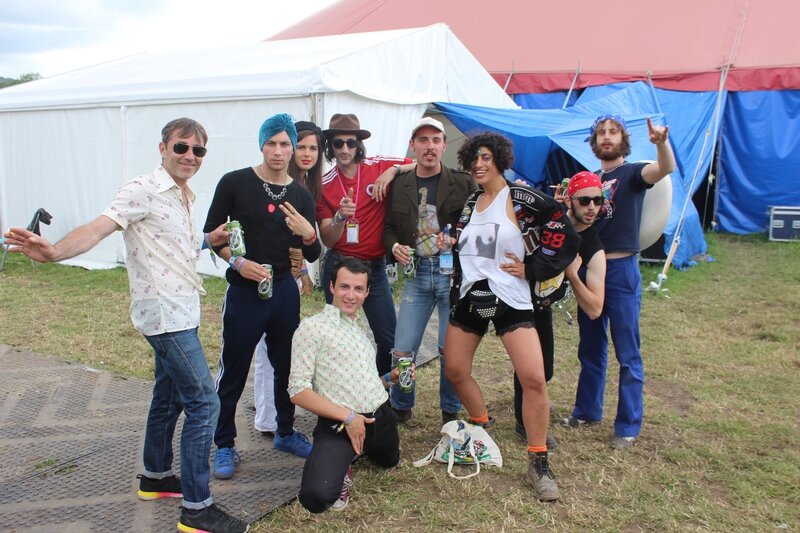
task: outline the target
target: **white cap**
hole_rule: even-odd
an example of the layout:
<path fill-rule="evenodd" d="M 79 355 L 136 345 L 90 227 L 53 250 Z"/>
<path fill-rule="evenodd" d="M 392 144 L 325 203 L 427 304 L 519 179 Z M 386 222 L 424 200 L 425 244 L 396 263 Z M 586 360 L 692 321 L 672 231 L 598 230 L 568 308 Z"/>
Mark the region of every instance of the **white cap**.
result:
<path fill-rule="evenodd" d="M 413 139 L 420 128 L 427 126 L 432 127 L 445 134 L 445 131 L 443 123 L 431 117 L 426 116 L 420 119 L 413 129 L 411 137 Z"/>

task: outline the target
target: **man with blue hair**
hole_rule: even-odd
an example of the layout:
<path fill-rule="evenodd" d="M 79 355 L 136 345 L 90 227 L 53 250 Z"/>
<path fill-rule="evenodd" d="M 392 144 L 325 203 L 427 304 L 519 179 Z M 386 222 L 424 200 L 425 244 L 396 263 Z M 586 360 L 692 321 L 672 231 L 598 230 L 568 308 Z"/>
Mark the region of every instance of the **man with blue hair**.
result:
<path fill-rule="evenodd" d="M 206 221 L 206 227 L 215 227 L 229 219 L 240 222 L 244 235 L 245 253 L 234 250 L 227 244 L 213 248 L 230 266 L 226 273 L 228 283 L 223 310 L 223 346 L 215 388 L 220 400 L 220 413 L 214 440 L 217 447 L 214 463 L 215 478 L 226 479 L 232 477 L 239 459 L 235 446 L 236 429 L 234 420 L 236 408 L 246 382 L 254 350 L 262 335 L 266 334 L 268 355 L 275 372 L 274 389 L 278 428 L 274 440 L 276 449 L 304 457 L 310 453 L 311 445 L 305 435 L 293 429 L 294 407 L 287 394 L 292 337 L 300 321 L 300 297 L 291 273 L 290 248 L 300 248 L 306 260 L 313 262 L 320 256 L 321 248 L 314 226 L 315 203 L 310 193 L 288 175 L 287 169 L 296 145 L 297 134 L 293 119 L 288 114 L 277 114 L 265 120 L 259 131 L 259 145 L 263 158 L 260 164 L 227 173 L 219 180 Z"/>
<path fill-rule="evenodd" d="M 581 366 L 574 409 L 571 416 L 562 420 L 563 425 L 573 428 L 600 421 L 602 417 L 608 346 L 607 329 L 609 325 L 617 359 L 620 365 L 618 407 L 614 426 L 615 435 L 610 442 L 611 447 L 618 450 L 628 449 L 639 435 L 643 417 L 643 394 L 644 372 L 640 348 L 639 319 L 641 304 L 641 276 L 638 265 L 639 231 L 644 197 L 647 190 L 675 169 L 675 158 L 668 139 L 668 127 L 655 126 L 648 117 L 649 139 L 657 148 L 657 161 L 650 163 L 640 162 L 630 163 L 624 158 L 631 153 L 630 136 L 623 118 L 616 115 L 601 115 L 592 123 L 587 140 L 602 166 L 596 173 L 601 179 L 604 201 L 595 224 L 605 250 L 606 259 L 605 300 L 600 316 L 592 320 L 579 308 L 578 315 L 580 331 L 578 354 Z"/>

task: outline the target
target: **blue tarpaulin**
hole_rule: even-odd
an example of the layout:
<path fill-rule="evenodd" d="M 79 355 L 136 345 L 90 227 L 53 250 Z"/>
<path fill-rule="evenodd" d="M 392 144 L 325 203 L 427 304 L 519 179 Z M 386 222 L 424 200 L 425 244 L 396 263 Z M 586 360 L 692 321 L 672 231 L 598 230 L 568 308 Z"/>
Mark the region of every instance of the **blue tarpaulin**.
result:
<path fill-rule="evenodd" d="M 511 138 L 515 148 L 514 171 L 532 183 L 541 181 L 548 155 L 557 147 L 562 148 L 588 170 L 599 170 L 599 162 L 585 141 L 590 126 L 598 115 L 609 113 L 619 114 L 625 118 L 632 140 L 632 153 L 627 157 L 629 161 L 656 159 L 656 147 L 648 141 L 647 116 L 658 124 L 669 124 L 671 142 L 676 155 L 677 165 L 672 175 L 673 205 L 665 231 L 665 253 L 671 244 L 686 200 L 702 182 L 712 158 L 713 111 L 717 96 L 714 92 L 690 93 L 653 89 L 643 82 L 586 89 L 575 104 L 565 109 L 532 109 L 502 110 L 437 102 L 437 107 L 462 131 L 468 135 L 474 131 L 497 131 Z M 673 260 L 675 268 L 683 268 L 691 264 L 691 258 L 707 250 L 698 214 L 690 200 L 685 212 L 680 244 Z M 690 184 L 697 169 L 699 177 L 690 192 Z M 705 142 L 707 130 L 709 139 Z"/>
<path fill-rule="evenodd" d="M 731 93 L 723 118 L 720 156 L 717 211 L 720 230 L 736 233 L 750 233 L 763 231 L 767 224 L 767 206 L 800 206 L 800 90 L 784 90 L 780 91 L 759 91 Z"/>

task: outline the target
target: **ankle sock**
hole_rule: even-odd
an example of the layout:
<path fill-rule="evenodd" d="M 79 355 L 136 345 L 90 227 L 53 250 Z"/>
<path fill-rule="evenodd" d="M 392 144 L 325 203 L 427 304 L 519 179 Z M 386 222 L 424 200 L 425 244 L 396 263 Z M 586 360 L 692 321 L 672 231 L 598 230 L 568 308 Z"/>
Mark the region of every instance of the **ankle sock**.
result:
<path fill-rule="evenodd" d="M 535 446 L 529 445 L 528 444 L 527 449 L 529 453 L 538 453 L 547 452 L 548 450 L 547 446 L 546 445 L 542 446 Z"/>
<path fill-rule="evenodd" d="M 469 421 L 473 422 L 476 424 L 484 424 L 490 421 L 488 410 L 484 412 L 484 414 L 479 417 L 474 417 L 470 416 Z"/>

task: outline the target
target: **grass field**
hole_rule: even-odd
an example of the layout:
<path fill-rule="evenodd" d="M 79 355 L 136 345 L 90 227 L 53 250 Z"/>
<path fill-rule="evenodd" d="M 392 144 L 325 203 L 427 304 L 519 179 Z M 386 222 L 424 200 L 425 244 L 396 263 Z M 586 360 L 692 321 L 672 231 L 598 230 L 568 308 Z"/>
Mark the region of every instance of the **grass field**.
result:
<path fill-rule="evenodd" d="M 496 437 L 506 460 L 503 469 L 487 468 L 477 477 L 466 481 L 450 480 L 441 464 L 417 469 L 410 462 L 425 455 L 438 439 L 440 426 L 435 363 L 420 369 L 418 401 L 414 419 L 401 429 L 402 464 L 387 472 L 362 461 L 355 466 L 355 495 L 345 512 L 311 516 L 295 502 L 278 510 L 254 526 L 253 531 L 532 531 L 800 531 L 800 292 L 800 243 L 769 243 L 764 236 L 739 237 L 709 234 L 709 253 L 717 259 L 683 272 L 671 271 L 663 292 L 644 292 L 641 326 L 645 372 L 645 421 L 640 440 L 626 452 L 614 452 L 606 445 L 613 433 L 618 365 L 609 363 L 605 420 L 598 426 L 569 430 L 553 425 L 552 432 L 560 443 L 550 459 L 563 495 L 558 504 L 539 504 L 524 481 L 525 449 L 513 432 L 511 367 L 497 339 L 487 336 L 476 355 L 476 374 L 498 423 Z M 56 265 L 41 265 L 34 270 L 26 259 L 12 255 L 0 277 L 0 343 L 54 355 L 127 376 L 152 377 L 152 358 L 148 345 L 130 325 L 125 270 L 89 271 Z M 556 374 L 549 388 L 556 419 L 570 413 L 578 369 L 575 351 L 578 330 L 556 314 Z M 224 288 L 223 280 L 207 279 L 201 336 L 212 367 L 220 349 L 220 311 Z M 320 296 L 303 300 L 303 315 L 313 314 L 321 305 Z M 644 286 L 655 279 L 661 267 L 643 267 Z"/>

